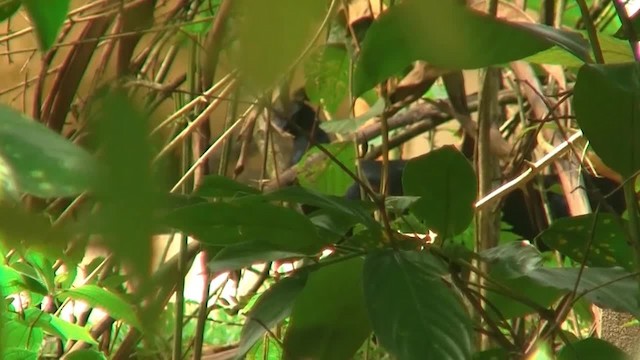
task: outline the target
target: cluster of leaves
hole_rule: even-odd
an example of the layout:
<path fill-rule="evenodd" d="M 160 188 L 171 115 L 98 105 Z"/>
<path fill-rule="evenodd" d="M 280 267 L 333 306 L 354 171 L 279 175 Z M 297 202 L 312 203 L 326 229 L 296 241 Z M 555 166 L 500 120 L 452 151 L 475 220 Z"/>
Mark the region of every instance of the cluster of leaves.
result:
<path fill-rule="evenodd" d="M 167 297 L 159 284 L 174 288 L 170 272 L 150 273 L 151 235 L 171 229 L 194 237 L 212 256 L 208 267 L 213 273 L 243 269 L 255 264 L 286 259 L 302 260 L 303 265 L 259 294 L 248 311 L 237 351 L 237 357 L 271 351 L 284 358 L 352 358 L 375 333 L 376 344 L 399 359 L 432 358 L 461 359 L 520 355 L 531 348 L 532 339 L 554 346 L 556 336 L 566 343 L 558 355 L 562 358 L 598 358 L 621 352 L 604 341 L 572 338 L 560 327 L 567 308 L 588 319 L 586 302 L 640 316 L 637 299 L 638 285 L 631 274 L 638 270 L 626 239 L 629 231 L 636 231 L 626 221 L 597 213 L 558 221 L 538 239 L 568 258 L 569 267 L 553 267 L 530 243 L 510 241 L 483 253 L 474 253 L 469 233 L 473 231 L 474 203 L 477 196 L 474 170 L 466 159 L 453 147 L 444 147 L 409 161 L 402 177 L 405 196 L 389 200 L 383 209 L 374 201 L 350 201 L 338 196 L 347 184 L 343 173 L 330 163 L 319 177 L 301 175 L 302 187 L 290 187 L 267 193 L 220 176 L 209 176 L 191 196 L 170 202 L 159 185 L 145 118 L 123 92 L 107 91 L 97 94 L 91 124 L 98 150 L 95 156 L 27 117 L 6 107 L 0 108 L 0 152 L 3 162 L 2 243 L 15 251 L 0 268 L 0 291 L 4 298 L 28 292 L 28 304 L 7 303 L 0 311 L 0 349 L 2 358 L 34 359 L 41 351 L 45 332 L 60 340 L 98 345 L 88 328 L 67 322 L 58 313 L 43 311 L 47 302 L 61 310 L 67 301 L 80 300 L 107 311 L 110 317 L 152 338 L 156 306 L 164 305 L 142 300 Z M 602 159 L 627 179 L 640 169 L 635 143 L 640 70 L 625 42 L 603 33 L 598 36 L 606 64 L 594 64 L 593 47 L 584 33 L 561 31 L 544 25 L 511 23 L 474 12 L 453 1 L 406 1 L 391 7 L 373 23 L 362 43 L 355 65 L 352 93 L 360 96 L 418 59 L 450 69 L 480 68 L 522 59 L 534 62 L 579 66 L 573 100 L 577 121 Z M 247 1 L 241 32 L 240 67 L 260 87 L 271 86 L 305 49 L 314 23 L 320 23 L 328 10 L 320 3 L 296 14 L 294 23 L 288 22 L 291 10 L 301 8 L 296 2 L 262 5 Z M 141 285 L 134 292 L 126 292 L 119 275 L 72 287 L 78 261 L 59 249 L 72 234 L 99 233 L 118 260 L 131 267 L 130 280 Z M 327 46 L 316 50 L 306 65 L 310 97 L 334 110 L 349 89 L 335 81 L 348 74 L 350 50 Z M 17 200 L 22 195 L 46 198 L 75 196 L 90 190 L 101 207 L 73 228 L 53 227 L 46 218 L 23 211 Z M 31 1 L 5 2 L 2 13 L 6 18 L 23 5 L 36 25 L 42 49 L 51 47 L 69 4 L 56 1 L 55 11 L 45 12 Z M 395 232 L 408 227 L 419 233 L 434 229 L 440 239 L 432 246 Z M 482 353 L 474 351 L 479 326 L 501 347 Z M 287 42 L 282 53 L 257 66 L 250 61 L 268 52 L 274 40 Z M 399 215 L 389 229 L 371 216 L 374 209 Z M 330 149 L 352 169 L 354 156 L 339 143 Z M 350 119 L 326 131 L 356 128 L 364 119 Z M 68 357 L 104 358 L 97 350 L 79 350 Z M 486 280 L 482 293 L 469 279 L 470 272 Z M 63 258 L 67 270 L 55 271 L 52 258 Z M 315 210 L 305 216 L 294 205 L 314 206 Z M 470 264 L 475 260 L 488 265 L 488 274 Z M 366 117 L 382 112 L 385 102 L 379 102 Z M 529 319 L 524 328 L 517 328 L 515 319 Z M 273 16 L 267 24 L 261 16 L 268 11 Z M 548 324 L 540 332 L 534 322 Z M 333 249 L 329 256 L 319 256 L 327 248 Z M 472 319 L 469 308 L 481 315 Z M 414 33 L 424 35 L 415 42 Z M 480 307 L 481 299 L 491 306 Z"/>

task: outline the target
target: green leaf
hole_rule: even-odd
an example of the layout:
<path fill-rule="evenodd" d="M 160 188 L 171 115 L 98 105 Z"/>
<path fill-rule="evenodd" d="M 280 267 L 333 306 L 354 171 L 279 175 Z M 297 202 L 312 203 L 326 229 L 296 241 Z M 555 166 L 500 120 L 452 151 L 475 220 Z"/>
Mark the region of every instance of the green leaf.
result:
<path fill-rule="evenodd" d="M 543 268 L 539 256 L 532 256 L 535 249 L 532 245 L 524 246 L 502 245 L 491 250 L 493 257 L 489 258 L 486 254 L 490 252 L 483 252 L 482 256 L 491 261 L 492 272 L 496 271 L 503 278 L 515 279 L 519 275 L 527 277 L 542 286 L 560 290 L 564 293 L 572 292 L 575 288 L 578 295 L 583 296 L 586 300 L 603 308 L 607 308 L 640 316 L 640 306 L 637 301 L 638 287 L 637 280 L 629 273 L 620 268 L 609 268 L 587 267 L 583 269 L 577 268 Z"/>
<path fill-rule="evenodd" d="M 199 187 L 194 191 L 193 195 L 195 196 L 217 198 L 233 198 L 248 195 L 253 195 L 260 194 L 260 191 L 257 189 L 238 182 L 224 176 L 214 175 L 205 176 Z"/>
<path fill-rule="evenodd" d="M 58 297 L 63 300 L 67 298 L 84 301 L 93 307 L 102 308 L 116 320 L 121 320 L 139 329 L 140 325 L 138 319 L 132 306 L 123 299 L 119 295 L 97 286 L 93 285 L 84 285 L 80 287 L 63 291 L 59 293 Z"/>
<path fill-rule="evenodd" d="M 640 110 L 640 64 L 634 63 L 607 65 L 585 65 L 580 69 L 574 90 L 574 96 L 573 103 L 578 123 L 589 141 L 593 149 L 602 159 L 606 164 L 626 178 L 632 176 L 640 167 Z"/>
<path fill-rule="evenodd" d="M 326 159 L 317 162 L 312 166 L 305 166 L 298 170 L 297 178 L 302 186 L 330 195 L 343 196 L 348 188 L 353 183 L 353 179 L 337 164 L 327 157 Z M 325 148 L 332 154 L 353 173 L 355 173 L 356 152 L 352 142 L 343 142 L 341 143 L 334 143 L 326 145 Z M 307 158 L 319 152 L 320 150 L 313 148 L 305 154 L 300 163 L 304 164 Z"/>
<path fill-rule="evenodd" d="M 22 4 L 22 0 L 0 0 L 0 21 L 3 21 L 9 18 L 15 14 L 19 9 Z"/>
<path fill-rule="evenodd" d="M 38 360 L 38 352 L 15 347 L 10 347 L 5 349 L 2 353 L 1 358 L 5 360 Z"/>
<path fill-rule="evenodd" d="M 612 344 L 604 340 L 595 338 L 587 338 L 579 341 L 568 344 L 563 347 L 558 354 L 557 360 L 593 359 L 625 360 L 629 360 L 632 358 L 623 351 Z"/>
<path fill-rule="evenodd" d="M 380 98 L 363 114 L 351 119 L 346 119 L 326 121 L 320 123 L 320 127 L 325 131 L 330 133 L 349 134 L 354 132 L 368 121 L 373 118 L 383 113 L 385 107 L 385 103 L 384 99 Z"/>
<path fill-rule="evenodd" d="M 45 5 L 41 0 L 23 0 L 23 4 L 27 11 L 31 19 L 36 31 L 42 52 L 49 50 L 54 43 L 65 20 L 69 9 L 70 0 L 48 0 Z"/>
<path fill-rule="evenodd" d="M 607 64 L 612 64 L 630 62 L 634 61 L 634 57 L 627 41 L 624 41 L 611 36 L 600 33 L 598 37 L 602 53 Z M 526 58 L 524 60 L 532 63 L 543 64 L 552 64 L 570 67 L 578 67 L 584 65 L 585 61 L 558 46 L 553 47 Z M 585 37 L 587 32 L 582 32 Z"/>
<path fill-rule="evenodd" d="M 233 3 L 237 12 L 242 15 L 239 19 L 237 36 L 239 47 L 238 53 L 233 57 L 235 62 L 253 86 L 259 89 L 270 87 L 292 67 L 297 59 L 302 53 L 320 27 L 328 9 L 325 1 L 310 1 L 302 4 L 296 0 L 283 0 L 273 3 L 260 0 L 244 0 Z"/>
<path fill-rule="evenodd" d="M 39 309 L 34 308 L 30 308 L 25 311 L 25 319 L 30 325 L 39 327 L 48 332 L 57 335 L 64 341 L 73 340 L 83 341 L 92 345 L 98 345 L 97 341 L 91 336 L 88 329 L 68 322 L 59 318 L 59 317 L 46 313 Z"/>
<path fill-rule="evenodd" d="M 620 220 L 622 224 L 617 220 L 615 215 L 601 213 L 597 214 L 589 214 L 580 216 L 558 219 L 546 230 L 539 235 L 537 239 L 543 241 L 547 246 L 580 263 L 584 262 L 584 257 L 588 250 L 588 258 L 585 264 L 591 267 L 609 267 L 618 266 L 634 272 L 634 265 L 633 252 L 626 240 L 626 231 L 624 227 L 625 220 Z"/>
<path fill-rule="evenodd" d="M 326 45 L 316 49 L 310 56 L 305 63 L 304 69 L 305 77 L 305 88 L 310 100 L 317 104 L 322 104 L 327 111 L 332 114 L 336 112 L 338 108 L 348 93 L 349 56 L 344 46 Z"/>
<path fill-rule="evenodd" d="M 99 352 L 95 350 L 87 349 L 80 349 L 82 350 L 77 350 L 69 353 L 64 356 L 65 360 L 107 360 L 103 353 Z"/>
<path fill-rule="evenodd" d="M 165 216 L 164 223 L 168 226 L 188 234 L 209 245 L 228 245 L 246 242 L 260 242 L 276 246 L 284 251 L 301 252 L 316 252 L 324 244 L 318 237 L 315 227 L 307 217 L 292 209 L 282 207 L 263 202 L 239 203 L 231 203 L 217 202 L 200 204 L 179 208 Z"/>
<path fill-rule="evenodd" d="M 25 273 L 8 266 L 0 266 L 0 292 L 6 296 L 19 293 L 22 290 L 27 290 L 31 292 L 43 295 L 47 295 L 48 293 L 46 286 L 38 279 Z"/>
<path fill-rule="evenodd" d="M 389 77 L 397 74 L 414 61 L 423 60 L 437 67 L 448 69 L 469 69 L 501 64 L 527 57 L 555 45 L 568 49 L 582 59 L 588 59 L 588 43 L 578 34 L 573 34 L 537 24 L 521 24 L 509 23 L 469 9 L 462 2 L 455 0 L 409 0 L 390 8 L 370 28 L 362 44 L 354 75 L 354 95 L 359 95 Z"/>
<path fill-rule="evenodd" d="M 468 161 L 454 146 L 446 146 L 439 149 L 409 160 L 404 171 L 402 181 L 405 195 L 421 197 L 411 208 L 417 217 L 424 221 L 427 226 L 443 238 L 447 239 L 464 231 L 468 226 L 473 218 L 474 208 L 473 204 L 476 199 L 477 184 L 475 173 Z"/>
<path fill-rule="evenodd" d="M 142 110 L 135 105 L 124 90 L 116 88 L 103 88 L 94 95 L 94 101 L 91 105 L 90 130 L 95 136 L 95 146 L 100 149 L 100 161 L 103 170 L 96 184 L 95 196 L 101 205 L 100 210 L 91 215 L 96 227 L 103 237 L 104 245 L 113 252 L 116 258 L 129 266 L 143 285 L 149 284 L 146 280 L 150 276 L 152 252 L 152 236 L 156 226 L 154 214 L 159 205 L 159 185 L 156 181 L 161 177 L 162 173 L 154 173 L 152 165 L 153 148 L 149 138 L 149 121 L 143 114 Z"/>
<path fill-rule="evenodd" d="M 308 277 L 304 274 L 299 274 L 291 277 L 284 278 L 268 289 L 265 293 L 260 296 L 258 300 L 247 315 L 247 320 L 242 330 L 241 337 L 236 358 L 241 359 L 252 347 L 268 330 L 273 328 L 290 314 L 295 299 L 304 288 Z"/>
<path fill-rule="evenodd" d="M 370 203 L 346 199 L 341 196 L 336 196 L 326 195 L 312 189 L 296 186 L 292 186 L 277 190 L 268 194 L 264 194 L 261 201 L 282 201 L 313 206 L 330 211 L 339 213 L 346 217 L 374 228 L 376 223 L 371 217 L 371 212 L 375 209 Z"/>
<path fill-rule="evenodd" d="M 4 160 L 3 168 L 6 164 L 15 178 L 19 191 L 44 198 L 73 196 L 88 190 L 94 170 L 92 166 L 94 159 L 85 151 L 41 124 L 5 106 L 0 106 L 0 155 Z M 7 170 L 2 170 L 3 176 Z"/>
<path fill-rule="evenodd" d="M 37 351 L 40 349 L 44 336 L 42 329 L 29 326 L 22 321 L 18 320 L 10 320 L 3 323 L 2 330 L 3 340 L 2 338 L 3 345 L 9 348 L 21 348 L 30 351 Z"/>
<path fill-rule="evenodd" d="M 426 353 L 433 359 L 467 359 L 471 358 L 472 338 L 471 321 L 460 300 L 453 290 L 443 282 L 442 277 L 446 275 L 447 269 L 443 263 L 428 252 L 404 252 L 380 251 L 367 256 L 364 267 L 364 292 L 370 319 L 375 333 L 383 347 L 399 359 L 424 359 Z"/>
<path fill-rule="evenodd" d="M 640 306 L 637 301 L 638 287 L 637 281 L 627 272 L 619 268 L 583 268 L 582 274 L 579 268 L 541 268 L 526 274 L 540 284 L 571 292 L 578 281 L 577 294 L 583 294 L 586 300 L 602 308 L 606 308 L 621 312 L 630 313 L 640 318 Z"/>
<path fill-rule="evenodd" d="M 305 256 L 302 254 L 279 250 L 276 246 L 259 242 L 248 242 L 228 246 L 220 250 L 208 264 L 208 268 L 212 273 L 216 273 L 240 269 L 250 266 L 256 263 L 268 262 L 286 258 L 299 258 Z"/>
<path fill-rule="evenodd" d="M 490 315 L 496 319 L 504 318 L 508 320 L 528 315 L 536 312 L 540 308 L 548 308 L 562 296 L 564 292 L 554 288 L 540 285 L 529 277 L 523 276 L 512 278 L 505 276 L 496 272 L 490 272 L 491 279 L 498 282 L 504 287 L 508 288 L 511 292 L 536 304 L 539 308 L 533 308 L 526 304 L 515 299 L 505 295 L 498 291 L 492 291 L 490 287 L 487 292 L 487 302 L 493 305 L 486 309 Z M 499 314 L 494 310 L 499 309 Z"/>
<path fill-rule="evenodd" d="M 362 258 L 353 258 L 325 266 L 311 274 L 303 291 L 296 299 L 291 315 L 291 319 L 283 344 L 285 355 L 284 359 L 351 359 L 371 332 L 370 325 L 367 316 L 362 288 L 362 276 L 363 262 Z"/>

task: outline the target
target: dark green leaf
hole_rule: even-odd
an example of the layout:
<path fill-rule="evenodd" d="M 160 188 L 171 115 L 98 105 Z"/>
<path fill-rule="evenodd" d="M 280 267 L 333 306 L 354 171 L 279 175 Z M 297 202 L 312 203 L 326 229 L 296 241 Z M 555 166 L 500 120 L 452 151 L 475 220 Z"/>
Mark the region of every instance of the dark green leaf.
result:
<path fill-rule="evenodd" d="M 263 195 L 263 199 L 270 201 L 283 201 L 317 207 L 321 209 L 329 210 L 333 212 L 337 212 L 355 221 L 374 227 L 376 223 L 372 220 L 371 213 L 374 208 L 371 203 L 346 199 L 341 196 L 336 196 L 326 195 L 312 189 L 295 186 L 291 186 Z"/>
<path fill-rule="evenodd" d="M 320 127 L 325 131 L 330 133 L 349 134 L 354 132 L 368 121 L 377 116 L 383 113 L 385 107 L 385 103 L 384 99 L 380 98 L 363 114 L 351 119 L 341 119 L 321 122 Z"/>
<path fill-rule="evenodd" d="M 209 175 L 204 178 L 200 186 L 194 191 L 193 195 L 195 196 L 217 198 L 230 198 L 239 197 L 247 195 L 253 195 L 260 194 L 259 190 L 235 181 L 225 176 Z"/>
<path fill-rule="evenodd" d="M 326 159 L 317 162 L 312 166 L 303 166 L 301 170 L 299 167 L 297 177 L 302 186 L 330 195 L 343 196 L 348 188 L 353 183 L 353 179 L 337 164 L 327 157 Z M 330 152 L 348 169 L 355 174 L 355 165 L 356 155 L 353 143 L 349 142 L 335 143 L 326 145 L 325 148 Z M 313 148 L 305 154 L 300 163 L 303 165 L 308 157 L 318 153 L 320 150 Z"/>
<path fill-rule="evenodd" d="M 539 251 L 528 241 L 524 240 L 504 244 L 481 252 L 481 257 L 490 263 L 493 272 L 501 273 L 501 277 L 510 278 L 515 278 L 527 274 L 527 272 L 534 270 L 540 267 L 542 263 L 542 258 Z"/>
<path fill-rule="evenodd" d="M 492 349 L 480 352 L 474 353 L 472 360 L 507 360 L 511 359 L 509 352 L 505 349 L 499 348 L 495 348 L 497 349 Z"/>
<path fill-rule="evenodd" d="M 34 120 L 28 118 L 23 114 L 4 106 L 0 106 L 0 119 L 2 123 L 0 127 L 0 155 L 3 159 L 3 165 L 8 167 L 15 178 L 19 191 L 44 198 L 73 196 L 88 190 L 93 172 L 93 158 L 85 151 Z M 3 177 L 7 170 L 2 169 Z"/>
<path fill-rule="evenodd" d="M 80 287 L 63 291 L 59 293 L 58 298 L 63 299 L 70 298 L 76 300 L 81 300 L 87 302 L 90 306 L 104 309 L 109 315 L 118 320 L 122 320 L 135 327 L 140 327 L 138 319 L 132 306 L 119 296 L 119 295 L 97 286 L 93 285 L 84 285 Z"/>
<path fill-rule="evenodd" d="M 268 330 L 273 328 L 290 314 L 295 299 L 304 288 L 307 280 L 307 276 L 303 274 L 286 278 L 279 281 L 263 294 L 260 297 L 247 315 L 247 320 L 242 330 L 240 343 L 238 348 L 237 357 L 240 360 L 251 348 Z"/>
<path fill-rule="evenodd" d="M 375 333 L 383 346 L 400 360 L 424 359 L 426 354 L 435 359 L 467 359 L 471 358 L 472 338 L 471 321 L 456 293 L 443 282 L 442 277 L 447 273 L 447 269 L 441 261 L 427 252 L 403 252 L 382 251 L 368 255 L 364 267 L 364 292 L 370 319 Z"/>
<path fill-rule="evenodd" d="M 443 238 L 449 238 L 463 232 L 469 225 L 473 217 L 477 186 L 475 174 L 467 159 L 457 150 L 452 146 L 446 146 L 422 156 L 411 159 L 407 164 L 403 174 L 402 182 L 405 195 L 422 197 L 411 207 L 417 217 L 424 221 L 427 226 Z"/>
<path fill-rule="evenodd" d="M 585 65 L 580 69 L 574 90 L 574 98 L 573 102 L 578 123 L 595 151 L 606 164 L 626 178 L 635 173 L 640 167 L 640 131 L 640 63 L 631 63 L 612 65 Z"/>
<path fill-rule="evenodd" d="M 359 95 L 389 77 L 397 74 L 412 62 L 418 60 L 423 60 L 435 66 L 447 69 L 468 69 L 500 64 L 524 58 L 546 49 L 553 45 L 559 45 L 570 50 L 582 59 L 588 58 L 588 45 L 579 34 L 572 34 L 540 25 L 527 24 L 526 26 L 506 22 L 468 9 L 463 2 L 455 0 L 410 0 L 393 7 L 381 16 L 370 28 L 362 45 L 354 76 L 354 95 Z"/>
<path fill-rule="evenodd" d="M 355 354 L 371 331 L 364 302 L 362 287 L 362 278 L 363 260 L 358 257 L 328 265 L 323 267 L 311 274 L 303 291 L 296 299 L 291 315 L 290 323 L 283 344 L 285 355 L 284 359 L 352 359 Z"/>
<path fill-rule="evenodd" d="M 519 298 L 523 298 L 537 305 L 539 308 L 532 308 L 527 304 L 511 297 L 503 295 L 500 291 L 487 290 L 487 302 L 493 305 L 487 308 L 489 315 L 498 319 L 504 318 L 508 320 L 527 315 L 537 312 L 541 308 L 547 309 L 565 293 L 557 289 L 540 285 L 528 277 L 524 276 L 513 278 L 498 273 L 490 272 L 491 279 L 498 282 L 505 288 L 509 289 L 510 294 L 517 294 Z M 495 309 L 499 311 L 498 315 Z"/>
<path fill-rule="evenodd" d="M 206 203 L 180 208 L 167 215 L 164 221 L 166 225 L 193 236 L 197 239 L 210 245 L 228 245 L 246 242 L 260 242 L 276 246 L 282 250 L 295 252 L 299 251 L 310 252 L 317 252 L 323 243 L 318 237 L 314 226 L 307 217 L 292 209 L 282 207 L 263 202 L 255 202 L 238 204 L 232 203 L 218 202 L 214 203 Z"/>
<path fill-rule="evenodd" d="M 590 302 L 602 308 L 612 309 L 616 311 L 630 313 L 640 318 L 640 306 L 637 299 L 638 289 L 637 280 L 628 273 L 620 268 L 592 268 L 584 268 L 581 274 L 579 268 L 540 268 L 527 274 L 530 278 L 543 285 L 566 291 L 572 291 L 579 279 L 577 294 L 584 294 L 584 298 Z"/>
<path fill-rule="evenodd" d="M 23 0 L 23 4 L 27 11 L 34 25 L 41 49 L 45 51 L 49 50 L 54 43 L 65 20 L 69 9 L 70 0 L 48 0 L 45 5 L 41 0 Z"/>
<path fill-rule="evenodd" d="M 325 109 L 330 113 L 334 114 L 348 93 L 348 77 L 350 60 L 346 50 L 343 46 L 325 45 L 317 49 L 306 62 L 304 67 L 305 77 L 305 89 L 311 101 L 317 104 L 322 104 Z"/>
<path fill-rule="evenodd" d="M 3 21 L 14 15 L 18 10 L 22 4 L 22 0 L 0 0 L 0 21 Z"/>
<path fill-rule="evenodd" d="M 224 271 L 229 271 L 244 268 L 253 264 L 273 261 L 286 258 L 297 258 L 305 256 L 297 253 L 283 251 L 279 250 L 276 246 L 259 242 L 247 242 L 228 246 L 219 251 L 215 256 L 208 264 L 208 268 L 212 273 L 216 273 Z"/>
<path fill-rule="evenodd" d="M 604 340 L 595 338 L 588 338 L 568 344 L 563 347 L 558 354 L 557 360 L 594 360 L 598 359 L 619 360 L 629 360 L 632 358 L 621 350 L 612 344 Z"/>
<path fill-rule="evenodd" d="M 584 262 L 584 255 L 588 252 L 588 258 L 585 265 L 595 267 L 610 267 L 617 266 L 622 267 L 630 271 L 634 271 L 634 265 L 633 252 L 626 240 L 625 221 L 621 220 L 622 224 L 611 214 L 602 214 L 594 214 L 565 218 L 556 220 L 550 227 L 539 235 L 538 239 L 542 240 L 547 246 L 580 263 Z"/>

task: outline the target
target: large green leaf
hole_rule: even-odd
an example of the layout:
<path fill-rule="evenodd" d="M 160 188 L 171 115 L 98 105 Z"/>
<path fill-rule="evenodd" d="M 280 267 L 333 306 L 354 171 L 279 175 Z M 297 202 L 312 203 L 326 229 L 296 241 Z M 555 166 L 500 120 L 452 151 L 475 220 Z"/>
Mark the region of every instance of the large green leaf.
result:
<path fill-rule="evenodd" d="M 30 326 L 23 321 L 18 319 L 5 321 L 5 319 L 3 319 L 2 333 L 3 337 L 2 341 L 4 346 L 6 346 L 8 351 L 11 348 L 20 348 L 31 351 L 37 351 L 40 349 L 44 336 L 42 329 Z M 3 360 L 6 357 L 2 356 Z"/>
<path fill-rule="evenodd" d="M 63 300 L 67 298 L 84 301 L 93 307 L 102 308 L 114 318 L 118 320 L 122 320 L 135 327 L 141 327 L 133 307 L 129 304 L 119 295 L 95 285 L 84 285 L 80 287 L 63 291 L 58 294 L 58 297 Z"/>
<path fill-rule="evenodd" d="M 406 252 L 380 251 L 367 256 L 364 267 L 364 292 L 370 319 L 375 333 L 382 345 L 400 360 L 424 359 L 426 355 L 434 359 L 471 359 L 472 337 L 471 321 L 461 301 L 452 289 L 443 282 L 442 278 L 447 272 L 445 265 L 428 252 Z"/>
<path fill-rule="evenodd" d="M 151 269 L 152 235 L 155 229 L 154 214 L 159 204 L 159 184 L 161 173 L 152 171 L 153 147 L 149 138 L 148 119 L 141 110 L 128 96 L 124 90 L 105 88 L 96 93 L 91 108 L 90 128 L 95 137 L 95 146 L 101 150 L 99 158 L 103 171 L 96 183 L 95 195 L 101 206 L 99 210 L 91 217 L 95 222 L 95 229 L 102 234 L 104 243 L 114 254 L 117 258 L 127 264 L 144 285 L 149 284 L 146 280 L 150 275 Z"/>
<path fill-rule="evenodd" d="M 362 276 L 363 262 L 362 258 L 354 258 L 325 266 L 311 274 L 303 291 L 296 299 L 291 315 L 291 319 L 284 341 L 284 347 L 285 359 L 351 359 L 371 332 L 366 310 L 362 287 Z"/>
<path fill-rule="evenodd" d="M 260 296 L 258 300 L 247 315 L 247 320 L 243 328 L 236 358 L 241 359 L 263 335 L 287 317 L 290 313 L 296 298 L 304 288 L 307 280 L 306 274 L 299 274 L 281 280 Z"/>
<path fill-rule="evenodd" d="M 519 24 L 509 23 L 468 9 L 463 2 L 455 0 L 409 0 L 392 7 L 372 25 L 363 41 L 354 76 L 354 92 L 357 96 L 387 78 L 397 74 L 414 61 L 423 60 L 435 66 L 447 69 L 466 69 L 486 67 L 524 58 L 546 49 L 553 45 L 558 45 L 572 52 L 582 59 L 588 59 L 588 43 L 578 34 L 574 34 L 535 24 Z"/>
<path fill-rule="evenodd" d="M 36 351 L 27 350 L 22 348 L 16 347 L 8 347 L 0 353 L 2 360 L 38 360 L 38 352 Z"/>
<path fill-rule="evenodd" d="M 326 45 L 316 49 L 305 63 L 304 71 L 305 73 L 305 89 L 311 101 L 318 104 L 322 104 L 326 110 L 332 114 L 336 112 L 339 106 L 345 98 L 348 93 L 348 77 L 350 61 L 349 56 L 344 46 Z"/>
<path fill-rule="evenodd" d="M 238 17 L 237 35 L 239 47 L 239 51 L 234 59 L 250 84 L 258 88 L 268 87 L 272 85 L 292 67 L 319 28 L 328 9 L 326 1 L 310 1 L 302 3 L 296 0 L 281 0 L 277 2 L 267 2 L 260 0 L 242 0 L 234 2 L 235 10 L 242 16 Z"/>
<path fill-rule="evenodd" d="M 578 295 L 584 296 L 586 300 L 601 307 L 629 313 L 640 316 L 640 306 L 637 301 L 638 285 L 634 277 L 628 272 L 618 267 L 600 268 L 596 267 L 576 268 L 549 268 L 543 267 L 539 257 L 535 256 L 533 252 L 535 250 L 532 245 L 522 246 L 507 244 L 491 250 L 490 257 L 485 251 L 482 256 L 491 262 L 492 272 L 497 270 L 498 276 L 493 280 L 506 279 L 515 279 L 519 277 L 525 277 L 544 287 L 548 287 L 559 290 L 564 294 L 571 292 L 576 289 Z M 502 286 L 508 286 L 508 282 L 504 282 Z"/>
<path fill-rule="evenodd" d="M 45 2 L 38 0 L 22 0 L 25 7 L 34 25 L 41 49 L 47 52 L 54 43 L 65 20 L 69 9 L 70 0 L 48 0 Z"/>
<path fill-rule="evenodd" d="M 241 269 L 252 265 L 256 263 L 260 263 L 273 261 L 285 258 L 299 258 L 305 256 L 302 254 L 279 250 L 276 246 L 260 242 L 247 242 L 228 246 L 220 250 L 208 264 L 209 270 L 213 273 Z"/>
<path fill-rule="evenodd" d="M 612 344 L 604 340 L 596 338 L 588 338 L 568 344 L 563 347 L 558 354 L 557 360 L 573 360 L 577 359 L 594 360 L 600 359 L 619 360 L 629 360 L 632 358 L 623 351 Z"/>
<path fill-rule="evenodd" d="M 5 106 L 0 106 L 0 156 L 3 160 L 1 165 L 9 167 L 16 181 L 19 191 L 45 198 L 76 195 L 88 189 L 91 182 L 94 160 L 87 152 L 39 123 L 16 111 Z M 6 170 L 2 170 L 1 174 L 6 175 Z"/>
<path fill-rule="evenodd" d="M 587 215 L 558 219 L 546 230 L 538 236 L 547 246 L 580 263 L 584 261 L 585 253 L 589 252 L 585 263 L 587 266 L 604 267 L 610 267 L 617 266 L 622 267 L 630 271 L 634 271 L 634 265 L 633 252 L 626 240 L 626 232 L 623 226 L 626 221 L 622 220 L 623 225 L 615 219 L 615 215 L 609 214 L 587 214 Z"/>
<path fill-rule="evenodd" d="M 283 201 L 312 206 L 338 213 L 345 217 L 354 221 L 362 223 L 374 228 L 376 223 L 371 216 L 371 212 L 374 208 L 371 203 L 366 202 L 350 200 L 340 196 L 336 196 L 326 195 L 312 189 L 295 186 L 291 186 L 264 195 L 258 200 L 262 201 L 266 200 L 271 201 Z"/>
<path fill-rule="evenodd" d="M 449 238 L 463 232 L 471 222 L 474 211 L 473 203 L 476 199 L 477 185 L 475 173 L 467 159 L 457 150 L 452 146 L 446 146 L 422 156 L 411 159 L 407 164 L 403 174 L 402 182 L 405 195 L 422 197 L 410 207 L 417 217 L 424 221 L 426 225 L 443 238 Z"/>
<path fill-rule="evenodd" d="M 191 235 L 200 241 L 212 245 L 228 245 L 246 242 L 261 242 L 277 246 L 283 251 L 291 251 L 316 252 L 324 243 L 319 239 L 315 228 L 309 219 L 295 210 L 274 205 L 264 202 L 255 202 L 238 204 L 234 203 L 217 202 L 199 204 L 180 208 L 168 214 L 164 220 L 165 224 L 175 229 Z"/>
<path fill-rule="evenodd" d="M 260 194 L 260 190 L 238 182 L 224 176 L 214 175 L 205 176 L 202 182 L 194 192 L 193 195 L 196 196 L 218 198 L 230 198 L 239 197 L 247 195 L 253 195 Z"/>
<path fill-rule="evenodd" d="M 640 167 L 640 63 L 633 63 L 606 65 L 585 65 L 580 69 L 574 90 L 574 96 L 573 103 L 578 123 L 595 151 L 605 163 L 626 178 L 635 173 Z"/>
<path fill-rule="evenodd" d="M 602 34 L 598 34 L 598 37 L 602 53 L 607 64 L 623 63 L 633 61 L 634 57 L 627 41 L 621 40 L 609 35 Z M 578 67 L 585 64 L 585 60 L 578 57 L 558 46 L 553 47 L 523 59 L 529 62 L 541 64 L 553 64 L 571 67 Z"/>

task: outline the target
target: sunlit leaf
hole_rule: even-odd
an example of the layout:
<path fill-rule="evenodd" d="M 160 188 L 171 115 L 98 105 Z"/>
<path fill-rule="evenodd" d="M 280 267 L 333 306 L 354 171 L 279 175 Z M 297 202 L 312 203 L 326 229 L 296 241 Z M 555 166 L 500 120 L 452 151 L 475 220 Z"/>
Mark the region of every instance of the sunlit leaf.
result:
<path fill-rule="evenodd" d="M 84 301 L 93 307 L 101 308 L 105 310 L 114 318 L 118 320 L 122 320 L 133 326 L 138 327 L 140 326 L 138 319 L 132 306 L 125 301 L 121 296 L 95 285 L 85 285 L 75 288 L 61 291 L 57 296 L 63 300 L 67 298 Z"/>

